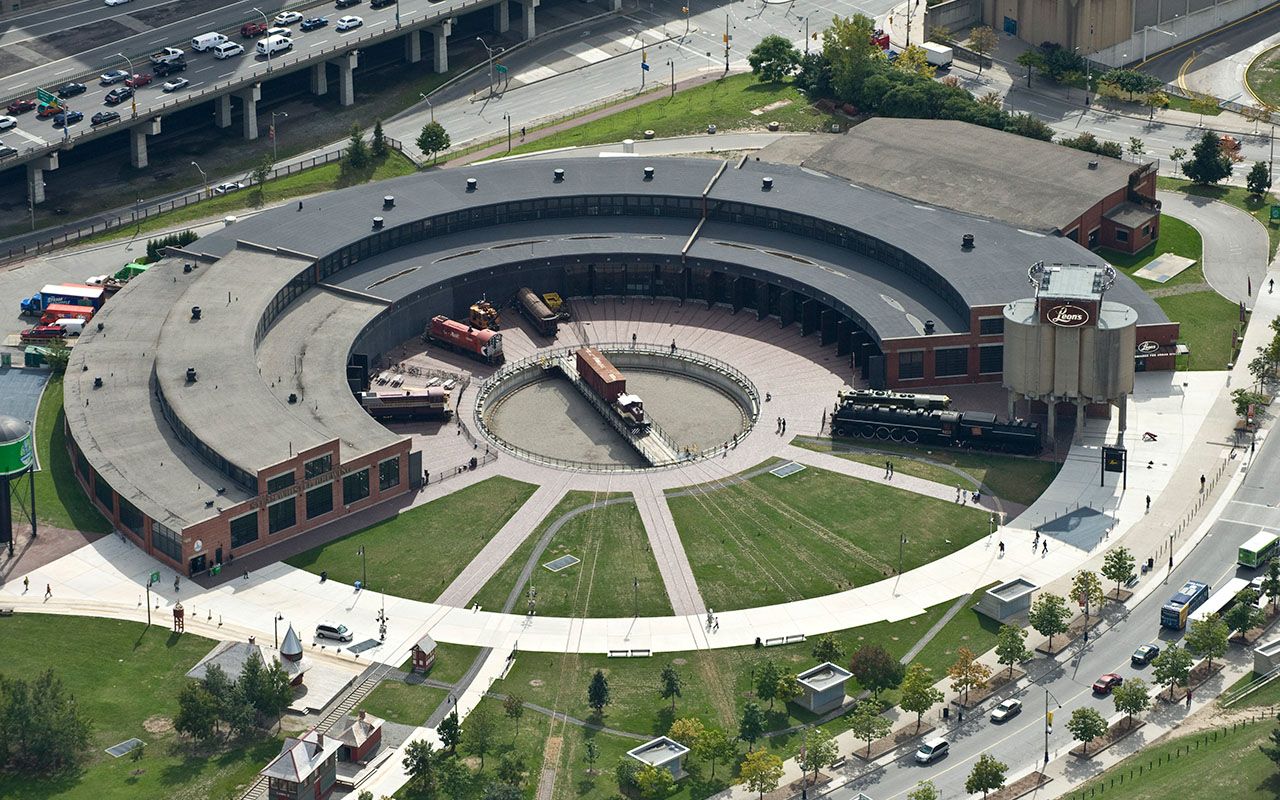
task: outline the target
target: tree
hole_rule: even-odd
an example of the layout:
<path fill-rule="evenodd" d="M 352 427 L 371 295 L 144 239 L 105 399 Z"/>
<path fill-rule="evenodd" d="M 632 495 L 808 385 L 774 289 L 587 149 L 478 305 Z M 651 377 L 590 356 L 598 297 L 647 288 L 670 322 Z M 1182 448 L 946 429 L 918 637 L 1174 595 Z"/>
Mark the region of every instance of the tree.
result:
<path fill-rule="evenodd" d="M 1236 415 L 1244 419 L 1250 412 L 1250 407 L 1260 408 L 1268 404 L 1269 398 L 1264 394 L 1237 387 L 1231 394 Z"/>
<path fill-rule="evenodd" d="M 251 182 L 254 187 L 256 202 L 259 206 L 263 202 L 264 196 L 265 183 L 270 179 L 274 164 L 269 154 L 264 154 L 262 158 L 253 169 L 251 173 Z"/>
<path fill-rule="evenodd" d="M 178 732 L 186 735 L 197 741 L 206 741 L 214 735 L 215 726 L 219 718 L 219 702 L 200 682 L 191 682 L 182 687 L 178 697 L 178 713 L 174 720 L 174 727 Z"/>
<path fill-rule="evenodd" d="M 777 83 L 794 72 L 800 61 L 800 53 L 788 38 L 776 34 L 765 36 L 752 50 L 747 58 L 752 71 L 760 82 Z"/>
<path fill-rule="evenodd" d="M 604 707 L 611 703 L 609 684 L 602 670 L 597 670 L 594 674 L 588 688 L 588 705 L 595 711 L 596 715 L 601 715 Z"/>
<path fill-rule="evenodd" d="M 660 694 L 663 699 L 669 699 L 671 703 L 671 711 L 675 711 L 677 698 L 681 696 L 683 683 L 680 675 L 672 664 L 668 664 L 663 668 L 660 678 Z"/>
<path fill-rule="evenodd" d="M 1270 740 L 1269 744 L 1260 744 L 1259 749 L 1263 754 L 1278 765 L 1280 765 L 1280 727 L 1276 727 L 1269 735 Z"/>
<path fill-rule="evenodd" d="M 1146 151 L 1145 144 L 1142 139 L 1135 137 L 1130 137 L 1127 149 L 1128 153 L 1137 161 Z"/>
<path fill-rule="evenodd" d="M 979 55 L 979 74 L 981 74 L 986 58 L 998 46 L 998 34 L 989 26 L 981 26 L 970 30 L 969 49 Z"/>
<path fill-rule="evenodd" d="M 965 782 L 965 791 L 972 794 L 981 791 L 985 799 L 989 791 L 1001 789 L 1004 785 L 1007 765 L 997 760 L 988 754 L 984 754 L 979 757 Z"/>
<path fill-rule="evenodd" d="M 1068 731 L 1072 733 L 1074 739 L 1082 743 L 1083 752 L 1087 753 L 1088 745 L 1093 741 L 1105 735 L 1108 730 L 1107 722 L 1096 710 L 1090 707 L 1081 707 L 1073 711 L 1066 725 Z"/>
<path fill-rule="evenodd" d="M 1015 59 L 1016 63 L 1026 68 L 1027 72 L 1027 87 L 1031 86 L 1032 75 L 1033 71 L 1043 74 L 1047 66 L 1044 55 L 1040 51 L 1033 49 L 1029 49 L 1019 54 Z"/>
<path fill-rule="evenodd" d="M 894 69 L 909 74 L 927 78 L 932 78 L 937 72 L 935 66 L 929 63 L 927 52 L 921 47 L 917 45 L 910 45 L 899 53 L 892 63 Z"/>
<path fill-rule="evenodd" d="M 1085 86 L 1086 79 L 1086 75 L 1076 70 L 1069 70 L 1061 75 L 1059 81 L 1064 87 L 1067 87 L 1067 99 L 1070 100 L 1070 88 L 1077 88 Z M 1086 88 L 1086 97 L 1087 95 L 1087 86 Z"/>
<path fill-rule="evenodd" d="M 948 669 L 948 675 L 952 679 L 951 686 L 952 690 L 963 695 L 963 702 L 967 704 L 969 690 L 983 686 L 991 674 L 990 668 L 976 660 L 975 654 L 966 647 L 960 647 L 957 652 L 957 660 Z"/>
<path fill-rule="evenodd" d="M 1221 657 L 1228 651 L 1230 630 L 1228 624 L 1216 613 L 1203 618 L 1191 620 L 1183 645 L 1190 651 L 1206 658 L 1211 669 L 1214 657 Z"/>
<path fill-rule="evenodd" d="M 375 119 L 375 124 L 373 129 L 370 147 L 370 153 L 373 159 L 380 160 L 386 157 L 389 148 L 380 119 Z"/>
<path fill-rule="evenodd" d="M 483 771 L 485 755 L 493 750 L 496 727 L 494 719 L 488 709 L 482 706 L 471 712 L 463 726 L 463 739 L 462 743 L 470 754 L 480 758 L 480 770 Z"/>
<path fill-rule="evenodd" d="M 935 681 L 929 668 L 921 663 L 913 663 L 907 668 L 901 687 L 901 696 L 900 705 L 904 711 L 917 714 L 917 732 L 919 729 L 923 714 L 927 712 L 935 705 L 945 699 L 944 693 L 934 687 Z"/>
<path fill-rule="evenodd" d="M 1258 595 L 1253 589 L 1247 588 L 1238 595 L 1236 602 L 1232 607 L 1228 609 L 1223 618 L 1223 626 L 1233 632 L 1237 632 L 1243 635 L 1254 628 L 1262 625 L 1265 621 L 1265 616 L 1256 606 Z"/>
<path fill-rule="evenodd" d="M 739 739 L 749 743 L 749 752 L 753 749 L 754 743 L 763 735 L 765 728 L 765 721 L 763 713 L 758 704 L 753 702 L 748 702 L 744 707 L 739 729 Z"/>
<path fill-rule="evenodd" d="M 1134 714 L 1142 712 L 1150 706 L 1150 691 L 1148 685 L 1140 678 L 1135 677 L 1127 680 L 1112 691 L 1114 705 L 1117 712 L 1128 714 L 1127 718 L 1130 725 Z"/>
<path fill-rule="evenodd" d="M 1190 110 L 1199 115 L 1198 126 L 1203 126 L 1203 115 L 1209 113 L 1214 113 L 1218 108 L 1218 103 L 1216 98 L 1207 94 L 1191 93 L 1189 99 Z"/>
<path fill-rule="evenodd" d="M 449 753 L 455 753 L 458 745 L 462 738 L 462 731 L 458 713 L 454 710 L 440 722 L 437 728 L 437 733 L 440 739 L 441 746 L 448 749 Z"/>
<path fill-rule="evenodd" d="M 907 795 L 907 800 L 939 800 L 940 796 L 934 784 L 928 780 L 922 780 Z"/>
<path fill-rule="evenodd" d="M 788 703 L 800 697 L 804 694 L 804 690 L 796 676 L 792 674 L 782 674 L 779 679 L 775 691 L 775 696 L 784 706 Z"/>
<path fill-rule="evenodd" d="M 1176 165 L 1185 160 L 1188 154 L 1185 148 L 1180 147 L 1176 147 L 1172 149 L 1170 156 L 1170 160 Z"/>
<path fill-rule="evenodd" d="M 850 662 L 850 670 L 863 689 L 870 690 L 877 701 L 882 690 L 899 687 L 904 677 L 905 667 L 882 647 L 878 645 L 863 645 L 854 652 Z"/>
<path fill-rule="evenodd" d="M 669 770 L 651 765 L 643 765 L 636 775 L 636 783 L 642 797 L 649 799 L 663 798 L 673 790 L 675 786 L 674 778 Z"/>
<path fill-rule="evenodd" d="M 1280 559 L 1273 558 L 1269 564 L 1266 576 L 1265 576 L 1261 585 L 1261 589 L 1264 594 L 1269 600 L 1274 612 L 1278 598 L 1280 600 Z"/>
<path fill-rule="evenodd" d="M 352 170 L 363 170 L 369 163 L 370 158 L 368 147 L 364 140 L 362 132 L 358 124 L 354 124 L 351 129 L 346 156 L 346 163 Z"/>
<path fill-rule="evenodd" d="M 819 662 L 839 663 L 842 659 L 845 651 L 843 645 L 832 634 L 824 634 L 816 640 L 811 651 L 813 658 Z"/>
<path fill-rule="evenodd" d="M 1116 584 L 1116 596 L 1119 597 L 1121 584 L 1126 583 L 1134 577 L 1135 558 L 1125 546 L 1119 546 L 1112 549 L 1105 554 L 1101 571 L 1102 576 Z"/>
<path fill-rule="evenodd" d="M 1152 91 L 1145 94 L 1143 98 L 1143 104 L 1149 108 L 1149 120 L 1154 118 L 1154 111 L 1158 108 L 1166 108 L 1170 103 L 1169 95 L 1161 91 Z"/>
<path fill-rule="evenodd" d="M 293 697 L 293 689 L 289 675 L 285 672 L 278 659 L 273 658 L 262 674 L 259 691 L 254 703 L 254 709 L 259 718 L 265 720 L 279 720 L 292 701 Z"/>
<path fill-rule="evenodd" d="M 748 789 L 752 791 L 757 791 L 762 800 L 765 792 L 771 792 L 778 788 L 783 775 L 783 764 L 782 759 L 764 749 L 748 753 L 740 768 L 740 776 Z"/>
<path fill-rule="evenodd" d="M 997 642 L 995 650 L 998 663 L 1009 666 L 1009 679 L 1013 678 L 1013 669 L 1016 664 L 1029 660 L 1033 657 L 1032 652 L 1025 647 L 1026 631 L 1018 625 L 1002 625 L 997 634 Z"/>
<path fill-rule="evenodd" d="M 850 731 L 854 733 L 856 739 L 867 743 L 867 753 L 869 757 L 871 744 L 876 740 L 888 735 L 892 729 L 892 724 L 890 720 L 880 714 L 875 703 L 863 701 L 857 704 L 849 716 L 848 723 Z"/>
<path fill-rule="evenodd" d="M 586 740 L 585 751 L 585 759 L 588 764 L 588 775 L 594 775 L 594 766 L 599 756 L 599 747 L 594 738 L 591 738 Z"/>
<path fill-rule="evenodd" d="M 673 740 L 692 749 L 699 736 L 704 732 L 705 727 L 700 719 L 692 717 L 675 720 L 668 730 L 667 736 Z"/>
<path fill-rule="evenodd" d="M 244 687 L 235 685 L 221 706 L 220 714 L 229 727 L 231 735 L 238 736 L 244 736 L 253 730 L 256 724 L 257 713 L 252 702 L 246 695 Z"/>
<path fill-rule="evenodd" d="M 504 712 L 507 718 L 513 721 L 514 725 L 514 733 L 513 738 L 518 736 L 518 729 L 519 723 L 524 711 L 524 701 L 522 697 L 513 694 L 507 696 L 503 702 L 503 706 Z"/>
<path fill-rule="evenodd" d="M 1192 148 L 1191 159 L 1181 165 L 1182 172 L 1194 182 L 1201 185 L 1210 185 L 1218 183 L 1232 174 L 1234 164 L 1230 157 L 1222 151 L 1219 135 L 1210 129 L 1204 133 L 1201 138 Z"/>
<path fill-rule="evenodd" d="M 952 32 L 948 27 L 942 25 L 938 25 L 931 28 L 928 35 L 929 41 L 939 44 L 946 45 L 954 40 L 954 36 Z"/>
<path fill-rule="evenodd" d="M 451 146 L 450 136 L 441 124 L 433 121 L 424 126 L 416 140 L 416 144 L 420 151 L 431 156 L 434 164 L 439 153 L 445 151 Z"/>
<path fill-rule="evenodd" d="M 831 85 L 837 97 L 850 100 L 858 94 L 869 75 L 885 57 L 883 51 L 872 41 L 875 25 L 872 19 L 862 14 L 856 14 L 845 18 L 835 17 L 823 37 L 823 55 L 829 66 Z"/>
<path fill-rule="evenodd" d="M 1256 197 L 1260 197 L 1266 193 L 1270 188 L 1272 184 L 1271 176 L 1266 163 L 1258 160 L 1252 167 L 1246 178 L 1246 184 L 1248 193 Z"/>
<path fill-rule="evenodd" d="M 1096 573 L 1088 570 L 1080 570 L 1073 576 L 1071 594 L 1072 600 L 1079 603 L 1085 610 L 1085 631 L 1089 629 L 1090 608 L 1101 608 L 1105 598 L 1100 578 Z M 1087 632 L 1085 638 L 1087 642 Z"/>
<path fill-rule="evenodd" d="M 1135 93 L 1144 93 L 1153 91 L 1161 87 L 1161 81 L 1153 76 L 1137 70 L 1122 68 L 1116 68 L 1107 71 L 1100 76 L 1100 80 L 1114 85 L 1128 94 L 1128 99 L 1132 100 Z"/>
<path fill-rule="evenodd" d="M 804 773 L 813 772 L 813 782 L 816 783 L 819 770 L 835 761 L 838 754 L 838 746 L 833 737 L 823 729 L 814 727 L 807 729 L 802 740 L 801 752 L 796 757 L 797 763 Z"/>
<path fill-rule="evenodd" d="M 772 711 L 777 689 L 778 681 L 782 673 L 774 662 L 769 660 L 757 671 L 755 692 L 757 699 L 769 701 L 769 710 Z"/>
<path fill-rule="evenodd" d="M 698 735 L 691 746 L 694 756 L 711 764 L 711 777 L 714 781 L 716 765 L 721 762 L 731 762 L 737 755 L 736 745 L 730 740 L 723 730 L 716 728 L 707 728 Z"/>
<path fill-rule="evenodd" d="M 406 746 L 402 763 L 408 777 L 406 788 L 409 797 L 418 800 L 431 800 L 439 795 L 440 787 L 438 768 L 442 756 L 435 751 L 432 743 L 424 739 L 410 741 Z"/>
<path fill-rule="evenodd" d="M 1182 648 L 1175 642 L 1156 656 L 1152 663 L 1154 680 L 1160 684 L 1169 684 L 1169 696 L 1172 700 L 1175 687 L 1186 684 L 1193 662 L 1193 657 L 1186 649 Z"/>
<path fill-rule="evenodd" d="M 517 751 L 508 751 L 502 754 L 496 772 L 497 776 L 502 783 L 512 786 L 519 787 L 528 771 L 523 758 Z"/>
<path fill-rule="evenodd" d="M 1029 613 L 1029 621 L 1032 627 L 1041 635 L 1048 637 L 1048 649 L 1052 651 L 1053 636 L 1067 632 L 1071 612 L 1061 596 L 1046 592 L 1039 595 L 1032 604 Z"/>

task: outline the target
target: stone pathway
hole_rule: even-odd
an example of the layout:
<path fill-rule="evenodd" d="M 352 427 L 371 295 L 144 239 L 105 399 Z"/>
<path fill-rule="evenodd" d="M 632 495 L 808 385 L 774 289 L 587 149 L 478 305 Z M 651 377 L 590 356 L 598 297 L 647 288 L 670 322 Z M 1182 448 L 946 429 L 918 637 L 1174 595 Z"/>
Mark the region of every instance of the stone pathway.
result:
<path fill-rule="evenodd" d="M 707 609 L 698 589 L 694 575 L 666 500 L 662 492 L 651 484 L 635 488 L 633 494 L 655 559 L 674 612 L 678 616 L 706 614 Z"/>

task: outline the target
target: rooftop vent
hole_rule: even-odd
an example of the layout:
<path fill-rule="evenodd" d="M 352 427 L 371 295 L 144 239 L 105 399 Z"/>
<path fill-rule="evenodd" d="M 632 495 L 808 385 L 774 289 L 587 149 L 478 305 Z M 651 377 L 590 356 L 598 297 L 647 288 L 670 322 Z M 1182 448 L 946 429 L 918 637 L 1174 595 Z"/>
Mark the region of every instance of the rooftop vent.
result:
<path fill-rule="evenodd" d="M 468 178 L 466 181 L 466 189 L 468 192 L 472 192 L 476 190 L 478 184 L 477 179 L 473 178 Z"/>
<path fill-rule="evenodd" d="M 390 209 L 394 207 L 395 203 L 395 199 L 393 195 L 384 196 L 383 203 L 383 209 Z"/>
<path fill-rule="evenodd" d="M 763 177 L 762 180 L 762 191 L 770 191 L 773 187 L 773 177 Z"/>
<path fill-rule="evenodd" d="M 296 404 L 298 400 L 297 393 L 290 393 L 288 397 L 288 404 Z"/>
<path fill-rule="evenodd" d="M 382 229 L 384 225 L 384 221 L 383 217 L 379 216 L 374 216 L 372 222 L 372 226 L 373 230 L 378 230 Z"/>
<path fill-rule="evenodd" d="M 1092 170 L 1096 170 L 1100 163 L 1096 160 L 1090 160 L 1088 163 L 1088 168 Z"/>
<path fill-rule="evenodd" d="M 648 166 L 644 168 L 644 181 L 653 180 L 655 172 L 655 168 Z"/>
<path fill-rule="evenodd" d="M 189 367 L 186 371 L 186 381 L 189 383 L 193 383 L 197 381 L 197 373 L 195 368 Z"/>
<path fill-rule="evenodd" d="M 106 323 L 101 322 L 101 321 L 97 323 L 97 330 L 101 332 L 104 328 Z"/>
<path fill-rule="evenodd" d="M 202 312 L 200 306 L 193 306 L 191 309 L 191 320 L 200 320 Z"/>
<path fill-rule="evenodd" d="M 962 237 L 962 249 L 967 250 L 973 249 L 975 245 L 975 238 L 973 234 L 966 233 Z"/>
<path fill-rule="evenodd" d="M 932 335 L 935 331 L 935 324 L 933 320 L 929 319 L 924 321 L 924 333 L 927 335 Z"/>
<path fill-rule="evenodd" d="M 192 271 L 193 267 L 190 263 L 184 263 L 183 268 L 183 273 L 188 274 Z"/>
<path fill-rule="evenodd" d="M 564 170 L 560 168 L 556 168 L 553 172 L 553 180 L 558 183 L 564 181 L 565 175 Z"/>
<path fill-rule="evenodd" d="M 93 387 L 96 389 L 103 387 L 103 381 L 101 377 L 95 377 L 93 381 Z"/>

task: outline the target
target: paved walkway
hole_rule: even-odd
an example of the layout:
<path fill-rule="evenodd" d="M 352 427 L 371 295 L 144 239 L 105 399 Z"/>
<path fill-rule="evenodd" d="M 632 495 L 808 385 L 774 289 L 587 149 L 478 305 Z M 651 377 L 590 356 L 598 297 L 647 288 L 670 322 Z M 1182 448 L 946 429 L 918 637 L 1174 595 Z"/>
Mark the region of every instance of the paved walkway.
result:
<path fill-rule="evenodd" d="M 665 497 L 660 489 L 656 489 L 650 484 L 634 488 L 633 492 L 638 510 L 648 536 L 650 546 L 674 612 L 678 616 L 699 616 L 707 613 L 707 608 L 698 589 L 696 581 Z"/>
<path fill-rule="evenodd" d="M 1179 192 L 1160 191 L 1156 194 L 1162 205 L 1162 212 L 1191 224 L 1200 234 L 1203 242 L 1203 269 L 1206 280 L 1220 295 L 1234 302 L 1244 302 L 1251 307 L 1265 282 L 1269 258 L 1269 245 L 1267 232 L 1255 218 L 1241 210 L 1224 203 Z"/>
<path fill-rule="evenodd" d="M 898 489 L 942 500 L 971 504 L 971 489 L 967 482 L 958 479 L 955 485 L 944 484 L 905 474 L 896 473 L 886 481 L 884 467 L 872 465 L 830 454 L 790 445 L 784 451 L 785 456 L 799 463 L 867 481 L 883 482 Z M 980 496 L 979 507 L 992 511 L 999 511 L 995 499 L 989 496 Z M 891 456 L 885 461 L 895 461 Z"/>

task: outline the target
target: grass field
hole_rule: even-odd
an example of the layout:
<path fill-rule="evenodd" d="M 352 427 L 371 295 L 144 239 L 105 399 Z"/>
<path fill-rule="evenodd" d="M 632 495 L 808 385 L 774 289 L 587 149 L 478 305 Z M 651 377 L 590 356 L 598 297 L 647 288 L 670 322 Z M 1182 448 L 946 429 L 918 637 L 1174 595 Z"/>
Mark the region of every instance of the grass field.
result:
<path fill-rule="evenodd" d="M 191 634 L 173 635 L 164 627 L 98 618 L 19 614 L 2 622 L 7 651 L 0 674 L 28 678 L 53 667 L 93 723 L 89 759 L 81 774 L 37 780 L 0 776 L 0 797 L 22 800 L 196 800 L 235 798 L 266 762 L 279 753 L 279 740 L 269 735 L 242 745 L 207 752 L 195 751 L 172 731 L 170 723 L 177 711 L 177 694 L 186 681 L 184 673 L 209 651 L 214 642 Z M 147 744 L 141 761 L 113 758 L 102 751 L 135 736 Z"/>
<path fill-rule="evenodd" d="M 1243 708 L 1280 706 L 1280 680 L 1274 680 L 1248 695 L 1233 705 L 1232 709 Z M 1240 679 L 1227 690 L 1225 694 L 1241 689 L 1258 677 L 1257 673 L 1250 672 Z"/>
<path fill-rule="evenodd" d="M 1190 224 L 1165 214 L 1161 218 L 1158 240 L 1134 255 L 1101 247 L 1098 253 L 1110 263 L 1130 276 L 1139 286 L 1148 291 L 1159 288 L 1193 284 L 1201 284 L 1205 282 L 1202 266 L 1203 248 L 1201 236 Z M 1134 276 L 1134 273 L 1159 256 L 1167 253 L 1171 253 L 1193 259 L 1196 263 L 1163 284 Z"/>
<path fill-rule="evenodd" d="M 1225 370 L 1232 356 L 1232 340 L 1235 330 L 1242 327 L 1236 305 L 1211 290 L 1186 294 L 1159 297 L 1156 301 L 1171 320 L 1181 323 L 1179 339 L 1190 347 L 1188 368 L 1192 370 Z"/>
<path fill-rule="evenodd" d="M 628 617 L 638 612 L 642 616 L 665 616 L 673 613 L 635 503 L 624 503 L 584 512 L 568 521 L 553 537 L 530 578 L 537 595 L 537 613 L 547 616 Z M 536 544 L 551 524 L 572 510 L 607 496 L 583 491 L 568 492 L 477 595 L 475 601 L 492 610 L 501 609 Z M 580 558 L 579 563 L 556 574 L 540 566 L 566 554 Z M 523 598 L 517 602 L 515 611 L 524 611 L 527 607 Z M 614 493 L 606 497 L 630 496 Z"/>
<path fill-rule="evenodd" d="M 1243 187 L 1229 186 L 1201 186 L 1186 180 L 1161 176 L 1157 178 L 1157 188 L 1161 190 L 1182 192 L 1189 195 L 1212 198 L 1236 207 L 1254 216 L 1267 231 L 1270 245 L 1270 257 L 1275 258 L 1280 240 L 1280 226 L 1269 221 L 1269 206 L 1274 200 L 1274 195 L 1269 193 L 1261 198 L 1253 198 Z M 1241 170 L 1247 171 L 1251 165 L 1245 162 L 1235 166 L 1235 174 L 1242 174 Z"/>
<path fill-rule="evenodd" d="M 446 683 L 455 683 L 463 677 L 481 651 L 481 647 L 438 642 L 435 661 L 426 677 Z M 400 667 L 405 672 L 411 671 L 412 659 L 407 657 Z"/>
<path fill-rule="evenodd" d="M 432 713 L 450 695 L 447 690 L 422 684 L 407 684 L 392 680 L 383 682 L 361 702 L 360 708 L 369 713 L 387 720 L 416 727 L 424 724 Z"/>
<path fill-rule="evenodd" d="M 1002 500 L 1028 506 L 1033 503 L 1051 483 L 1061 469 L 1060 462 L 1047 461 L 949 448 L 928 449 L 890 442 L 876 442 L 871 446 L 864 440 L 839 438 L 833 439 L 797 439 L 793 443 L 800 447 L 818 452 L 830 452 L 840 457 L 881 468 L 886 460 L 893 460 L 894 471 L 953 486 L 959 478 L 951 467 L 960 470 L 981 483 Z M 834 445 L 860 448 L 870 446 L 885 453 L 832 449 Z"/>
<path fill-rule="evenodd" d="M 410 510 L 358 532 L 302 553 L 287 560 L 288 564 L 317 574 L 326 570 L 330 580 L 351 584 L 362 578 L 362 559 L 356 550 L 364 546 L 369 587 L 378 591 L 427 602 L 434 601 L 489 540 L 535 491 L 536 486 L 497 476 Z"/>
<path fill-rule="evenodd" d="M 1280 107 L 1280 47 L 1274 47 L 1265 53 L 1253 59 L 1248 68 L 1245 77 L 1248 88 L 1258 100 L 1268 108 Z"/>
<path fill-rule="evenodd" d="M 975 611 L 973 607 L 985 591 L 996 584 L 992 583 L 975 591 L 960 610 L 919 653 L 913 661 L 923 664 L 931 669 L 934 675 L 940 678 L 946 674 L 946 669 L 956 661 L 956 653 L 960 647 L 966 647 L 976 654 L 981 654 L 995 647 L 1000 624 L 990 618 Z"/>
<path fill-rule="evenodd" d="M 1191 101 L 1176 95 L 1170 93 L 1166 95 L 1169 101 L 1166 107 L 1170 109 L 1185 111 L 1193 113 L 1197 113 L 1197 109 L 1193 108 Z M 1206 110 L 1203 115 L 1210 117 L 1216 117 L 1222 113 L 1222 109 L 1216 106 L 1211 110 Z"/>
<path fill-rule="evenodd" d="M 896 571 L 899 531 L 913 531 L 910 546 L 904 550 L 903 571 L 928 563 L 989 533 L 987 512 L 810 467 L 783 480 L 767 473 L 738 484 L 688 496 L 668 498 L 668 503 L 707 606 L 718 609 L 744 608 L 824 595 L 880 580 Z"/>
<path fill-rule="evenodd" d="M 1092 797 L 1104 797 L 1108 800 L 1163 800 L 1187 795 L 1190 788 L 1195 795 L 1211 795 L 1226 800 L 1271 800 L 1280 795 L 1280 778 L 1275 765 L 1259 751 L 1258 745 L 1266 741 L 1275 724 L 1265 721 L 1230 729 L 1207 732 L 1169 739 L 1147 748 L 1106 771 L 1096 780 L 1069 794 L 1063 795 L 1064 800 L 1085 800 Z M 1105 794 L 1097 794 L 1098 786 L 1106 786 Z M 1123 773 L 1124 783 L 1117 782 Z"/>
<path fill-rule="evenodd" d="M 810 108 L 805 97 L 789 84 L 761 84 L 750 73 L 732 76 L 606 116 L 516 147 L 511 151 L 516 154 L 564 147 L 619 142 L 626 138 L 641 139 L 645 130 L 654 130 L 659 138 L 706 132 L 707 124 L 715 124 L 720 131 L 765 130 L 769 122 L 778 121 L 784 131 L 827 131 L 836 118 Z M 788 105 L 757 116 L 750 111 L 779 101 L 788 101 Z M 656 92 L 667 92 L 667 88 L 658 88 Z"/>

